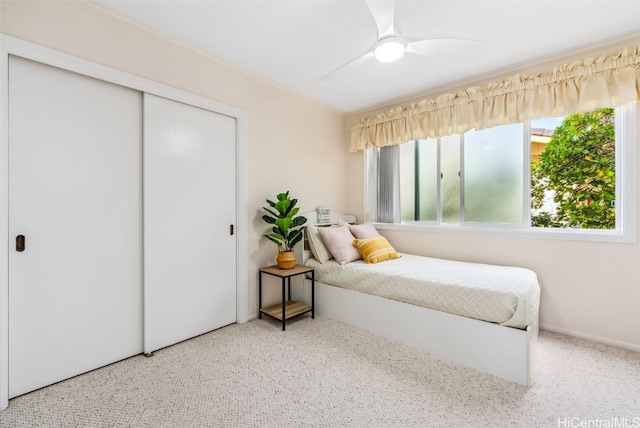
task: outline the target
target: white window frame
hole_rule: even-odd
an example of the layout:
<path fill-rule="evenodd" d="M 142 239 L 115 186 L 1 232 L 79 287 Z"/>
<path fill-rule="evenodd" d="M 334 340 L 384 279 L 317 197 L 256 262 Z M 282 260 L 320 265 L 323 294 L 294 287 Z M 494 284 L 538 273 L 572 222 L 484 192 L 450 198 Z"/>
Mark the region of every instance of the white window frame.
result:
<path fill-rule="evenodd" d="M 634 102 L 616 109 L 616 212 L 616 230 L 545 228 L 530 226 L 530 168 L 528 164 L 530 157 L 530 142 L 526 145 L 523 159 L 525 167 L 523 208 L 524 216 L 524 224 L 509 225 L 503 224 L 493 224 L 463 223 L 456 225 L 428 222 L 374 223 L 377 229 L 388 230 L 422 231 L 440 233 L 493 235 L 530 237 L 554 239 L 625 243 L 637 243 L 637 225 L 636 221 L 637 207 L 637 170 L 640 166 L 638 161 L 636 145 L 640 136 L 640 103 Z M 368 170 L 369 164 L 375 156 L 369 148 L 363 157 L 364 167 L 364 221 L 371 221 L 375 218 L 376 178 L 373 171 Z M 525 129 L 528 136 L 530 124 L 525 124 Z M 465 173 L 461 164 L 461 175 Z M 440 222 L 440 211 L 438 217 Z"/>

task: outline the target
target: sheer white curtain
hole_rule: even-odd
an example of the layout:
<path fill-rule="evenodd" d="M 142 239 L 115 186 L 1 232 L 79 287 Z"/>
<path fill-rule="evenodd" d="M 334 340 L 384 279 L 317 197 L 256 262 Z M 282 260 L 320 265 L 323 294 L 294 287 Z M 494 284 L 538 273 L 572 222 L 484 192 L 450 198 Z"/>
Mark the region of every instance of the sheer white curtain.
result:
<path fill-rule="evenodd" d="M 466 90 L 441 96 L 433 100 L 425 100 L 407 107 L 399 107 L 381 114 L 359 120 L 352 124 L 351 131 L 350 151 L 354 152 L 373 147 L 382 147 L 402 144 L 409 141 L 463 133 L 472 129 L 478 130 L 499 125 L 514 123 L 545 117 L 554 117 L 606 107 L 618 107 L 633 101 L 640 101 L 640 46 L 621 51 L 615 55 L 594 58 L 557 67 L 552 74 L 539 74 L 527 76 L 518 75 L 499 83 L 492 84 L 484 88 L 473 87 Z"/>

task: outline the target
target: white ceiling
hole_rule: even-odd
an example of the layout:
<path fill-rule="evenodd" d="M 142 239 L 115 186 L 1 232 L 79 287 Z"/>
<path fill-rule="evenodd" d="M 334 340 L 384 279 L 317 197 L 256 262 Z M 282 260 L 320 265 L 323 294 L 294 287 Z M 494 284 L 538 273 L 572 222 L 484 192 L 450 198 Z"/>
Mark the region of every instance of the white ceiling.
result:
<path fill-rule="evenodd" d="M 379 63 L 374 59 L 340 78 L 317 82 L 320 77 L 364 53 L 377 39 L 376 26 L 364 0 L 186 0 L 148 1 L 96 0 L 101 4 L 185 43 L 345 112 L 350 112 L 492 73 L 597 44 L 640 33 L 640 1 L 590 0 L 573 1 L 525 0 L 496 1 L 476 0 L 428 0 L 396 0 L 396 18 L 405 36 L 419 39 L 432 38 L 463 38 L 487 41 L 481 60 L 469 64 L 408 53 L 395 63 Z"/>

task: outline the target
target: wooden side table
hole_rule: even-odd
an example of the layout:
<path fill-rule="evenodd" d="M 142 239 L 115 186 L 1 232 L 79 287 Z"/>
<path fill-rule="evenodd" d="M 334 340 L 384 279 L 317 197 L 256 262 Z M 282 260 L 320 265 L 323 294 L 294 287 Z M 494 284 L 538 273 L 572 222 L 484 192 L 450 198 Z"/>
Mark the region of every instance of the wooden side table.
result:
<path fill-rule="evenodd" d="M 315 304 L 314 299 L 315 277 L 314 268 L 297 264 L 293 269 L 280 269 L 275 265 L 273 266 L 263 267 L 259 269 L 259 319 L 262 319 L 262 314 L 270 316 L 282 322 L 282 330 L 285 331 L 286 324 L 286 320 L 296 316 L 311 312 L 312 319 L 315 318 Z M 282 302 L 263 308 L 262 307 L 262 273 L 282 278 Z M 311 306 L 291 300 L 291 277 L 303 274 L 311 272 Z M 288 287 L 288 300 L 285 292 Z"/>

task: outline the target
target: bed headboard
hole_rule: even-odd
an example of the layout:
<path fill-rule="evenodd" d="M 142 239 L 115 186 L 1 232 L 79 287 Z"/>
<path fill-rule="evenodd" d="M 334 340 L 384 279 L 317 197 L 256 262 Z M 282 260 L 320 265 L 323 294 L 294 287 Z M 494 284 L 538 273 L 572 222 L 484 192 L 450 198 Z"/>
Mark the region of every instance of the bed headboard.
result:
<path fill-rule="evenodd" d="M 317 211 L 312 212 L 304 213 L 298 215 L 307 218 L 306 225 L 312 225 L 322 227 L 326 226 L 337 225 L 339 220 L 355 225 L 356 219 L 354 215 L 331 212 L 330 215 L 329 222 L 318 223 Z M 298 264 L 304 264 L 308 259 L 312 257 L 306 234 L 306 227 L 303 230 L 303 240 L 294 248 L 294 252 L 298 261 Z"/>

